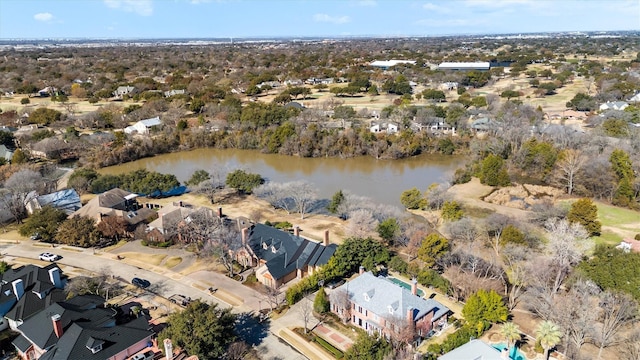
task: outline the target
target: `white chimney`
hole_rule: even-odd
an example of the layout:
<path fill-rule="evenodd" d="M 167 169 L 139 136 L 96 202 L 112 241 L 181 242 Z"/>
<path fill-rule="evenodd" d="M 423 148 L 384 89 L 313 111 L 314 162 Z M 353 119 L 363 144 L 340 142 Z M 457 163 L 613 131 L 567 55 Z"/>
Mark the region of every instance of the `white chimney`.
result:
<path fill-rule="evenodd" d="M 57 267 L 56 267 L 49 270 L 49 277 L 52 284 L 57 288 L 63 288 L 61 280 L 60 271 L 61 270 Z"/>
<path fill-rule="evenodd" d="M 17 279 L 12 282 L 13 290 L 15 297 L 16 295 L 16 300 L 20 300 L 20 299 L 24 294 L 24 285 L 22 279 Z"/>
<path fill-rule="evenodd" d="M 164 347 L 166 358 L 166 360 L 172 360 L 173 358 L 173 352 L 172 343 L 170 339 L 165 339 L 164 342 Z"/>

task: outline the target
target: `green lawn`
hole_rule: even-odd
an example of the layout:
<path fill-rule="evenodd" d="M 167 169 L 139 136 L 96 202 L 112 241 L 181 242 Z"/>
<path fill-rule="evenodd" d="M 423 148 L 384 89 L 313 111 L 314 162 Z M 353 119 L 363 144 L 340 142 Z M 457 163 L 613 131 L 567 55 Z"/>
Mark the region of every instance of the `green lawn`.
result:
<path fill-rule="evenodd" d="M 640 212 L 601 203 L 597 202 L 598 212 L 598 217 L 602 224 L 606 226 L 617 226 L 622 225 L 622 227 L 631 224 L 640 222 Z M 636 230 L 640 231 L 640 229 Z"/>
<path fill-rule="evenodd" d="M 600 236 L 593 237 L 593 239 L 596 245 L 604 244 L 607 245 L 617 245 L 621 242 L 623 238 L 619 235 L 609 231 L 604 231 L 603 230 Z"/>

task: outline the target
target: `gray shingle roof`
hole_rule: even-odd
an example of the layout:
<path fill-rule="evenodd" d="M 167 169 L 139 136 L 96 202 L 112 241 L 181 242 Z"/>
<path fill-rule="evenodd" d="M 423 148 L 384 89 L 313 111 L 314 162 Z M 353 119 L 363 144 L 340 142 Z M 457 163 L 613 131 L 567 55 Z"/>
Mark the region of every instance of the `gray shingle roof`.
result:
<path fill-rule="evenodd" d="M 354 279 L 344 284 L 340 287 L 348 292 L 350 300 L 371 312 L 380 316 L 388 314 L 398 316 L 406 316 L 408 310 L 413 309 L 413 317 L 416 321 L 420 319 L 431 312 L 434 313 L 432 320 L 434 322 L 441 317 L 451 311 L 447 307 L 432 299 L 425 299 L 412 294 L 410 290 L 401 287 L 384 278 L 375 276 L 370 272 L 365 272 Z"/>
<path fill-rule="evenodd" d="M 266 265 L 270 273 L 275 279 L 279 279 L 297 269 L 304 269 L 308 266 L 320 266 L 326 264 L 335 251 L 337 247 L 334 243 L 326 247 L 319 243 L 277 229 L 263 224 L 256 224 L 250 227 L 248 244 L 254 253 L 261 259 L 266 261 Z"/>
<path fill-rule="evenodd" d="M 57 300 L 54 299 L 36 299 L 29 294 L 34 291 L 43 294 L 49 294 L 55 287 L 50 278 L 49 270 L 59 268 L 55 263 L 41 268 L 34 265 L 28 265 L 10 269 L 1 275 L 0 288 L 0 309 L 4 310 L 3 316 L 6 315 L 11 319 L 25 319 L 30 316 L 35 312 L 42 309 L 46 306 Z M 18 279 L 22 280 L 24 294 L 19 301 L 15 294 L 12 283 Z M 61 281 L 58 288 L 62 288 L 64 284 L 64 276 L 60 269 Z"/>
<path fill-rule="evenodd" d="M 106 301 L 99 296 L 91 295 L 85 295 L 51 305 L 34 316 L 18 327 L 26 340 L 42 349 L 49 349 L 40 359 L 46 360 L 79 359 L 107 359 L 151 336 L 153 332 L 149 329 L 148 319 L 143 316 L 123 325 L 116 325 L 115 310 L 99 307 Z M 56 336 L 51 318 L 55 314 L 59 315 L 63 330 L 63 334 L 60 338 Z M 103 349 L 93 354 L 88 345 L 96 346 L 101 345 Z M 13 345 L 24 347 L 22 339 Z"/>
<path fill-rule="evenodd" d="M 438 360 L 503 360 L 503 358 L 498 350 L 478 339 L 475 339 L 439 357 Z"/>

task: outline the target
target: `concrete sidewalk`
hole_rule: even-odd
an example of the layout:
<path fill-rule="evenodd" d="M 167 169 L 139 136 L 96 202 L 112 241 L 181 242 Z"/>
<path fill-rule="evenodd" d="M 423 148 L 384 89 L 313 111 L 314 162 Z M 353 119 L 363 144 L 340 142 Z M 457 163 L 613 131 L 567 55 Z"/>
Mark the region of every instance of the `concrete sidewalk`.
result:
<path fill-rule="evenodd" d="M 353 344 L 353 340 L 347 337 L 335 329 L 327 325 L 320 324 L 312 331 L 317 335 L 335 347 L 343 352 L 347 351 Z"/>

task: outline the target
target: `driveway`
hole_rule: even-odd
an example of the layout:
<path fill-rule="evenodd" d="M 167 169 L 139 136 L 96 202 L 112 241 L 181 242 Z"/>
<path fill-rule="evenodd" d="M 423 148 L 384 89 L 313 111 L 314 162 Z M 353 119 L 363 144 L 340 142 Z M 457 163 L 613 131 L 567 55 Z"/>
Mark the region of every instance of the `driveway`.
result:
<path fill-rule="evenodd" d="M 216 303 L 223 307 L 233 306 L 208 293 L 207 288 L 213 284 L 220 290 L 233 295 L 233 299 L 240 299 L 240 305 L 233 308 L 234 312 L 240 314 L 239 332 L 252 345 L 257 349 L 262 359 L 269 360 L 291 359 L 296 360 L 308 359 L 282 341 L 277 335 L 273 328 L 281 329 L 283 325 L 277 326 L 277 320 L 272 323 L 256 324 L 251 315 L 257 310 L 261 302 L 261 294 L 221 274 L 213 272 L 198 272 L 195 277 L 182 275 L 167 269 L 150 266 L 128 264 L 125 260 L 117 260 L 112 253 L 97 254 L 91 249 L 82 249 L 65 246 L 49 247 L 42 243 L 27 240 L 17 244 L 13 242 L 0 242 L 0 250 L 6 261 L 19 260 L 25 260 L 34 264 L 43 265 L 47 263 L 37 259 L 41 252 L 50 252 L 63 256 L 58 262 L 64 270 L 65 265 L 88 270 L 94 272 L 105 272 L 123 279 L 128 282 L 134 277 L 148 279 L 152 284 L 148 290 L 156 294 L 166 298 L 175 293 L 181 294 L 210 303 Z M 128 251 L 135 251 L 135 245 L 129 245 Z"/>

